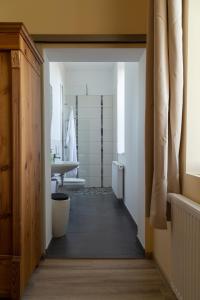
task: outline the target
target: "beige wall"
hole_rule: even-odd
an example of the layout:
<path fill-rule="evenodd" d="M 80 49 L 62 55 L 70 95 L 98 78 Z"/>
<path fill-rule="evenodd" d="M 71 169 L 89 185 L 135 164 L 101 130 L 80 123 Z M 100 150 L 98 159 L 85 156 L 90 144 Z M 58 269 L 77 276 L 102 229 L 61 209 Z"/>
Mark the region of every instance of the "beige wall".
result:
<path fill-rule="evenodd" d="M 36 0 L 32 1 L 22 0 L 1 0 L 0 19 L 1 22 L 9 22 L 13 21 L 18 22 L 24 22 L 31 34 L 121 34 L 146 33 L 146 22 L 147 0 L 65 0 Z"/>
<path fill-rule="evenodd" d="M 171 225 L 172 224 L 168 223 L 168 229 L 166 230 L 154 230 L 153 237 L 153 251 L 154 257 L 160 268 L 163 273 L 168 281 L 170 282 L 171 278 L 171 230 Z"/>
<path fill-rule="evenodd" d="M 185 78 L 185 109 L 183 125 L 183 139 L 181 161 L 182 185 L 182 194 L 196 202 L 200 203 L 200 177 L 189 174 L 186 163 L 187 157 L 191 152 L 187 152 L 187 145 L 190 140 L 190 146 L 196 147 L 195 140 L 191 141 L 188 137 L 188 133 L 190 133 L 188 119 L 188 107 L 198 98 L 198 104 L 200 99 L 199 78 L 200 73 L 199 69 L 200 63 L 200 58 L 199 54 L 200 50 L 200 41 L 196 37 L 199 35 L 200 21 L 199 15 L 200 11 L 200 1 L 196 0 L 190 0 L 192 1 L 185 0 L 185 10 L 186 14 L 185 19 L 186 20 L 184 29 L 187 36 L 185 42 L 185 59 L 187 71 Z M 154 246 L 153 248 L 154 256 L 165 276 L 170 282 L 171 276 L 171 228 L 169 223 L 168 230 L 166 231 L 154 230 L 153 238 L 154 240 Z M 196 115 L 196 112 L 194 112 L 194 119 Z M 196 127 L 196 132 L 200 133 Z M 193 120 L 194 124 L 195 120 Z"/>

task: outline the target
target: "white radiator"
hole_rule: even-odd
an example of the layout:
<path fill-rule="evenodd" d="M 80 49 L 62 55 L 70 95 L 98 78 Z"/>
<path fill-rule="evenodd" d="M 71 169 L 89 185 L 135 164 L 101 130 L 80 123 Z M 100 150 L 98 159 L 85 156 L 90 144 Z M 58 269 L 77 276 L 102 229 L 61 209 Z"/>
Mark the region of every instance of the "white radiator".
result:
<path fill-rule="evenodd" d="M 118 162 L 117 161 L 113 161 L 112 164 L 112 189 L 115 194 L 118 200 L 119 199 L 123 199 L 124 175 L 124 166 Z"/>
<path fill-rule="evenodd" d="M 200 300 L 200 205 L 181 195 L 174 194 L 170 194 L 169 197 L 172 207 L 172 287 L 178 299 L 185 300 Z"/>

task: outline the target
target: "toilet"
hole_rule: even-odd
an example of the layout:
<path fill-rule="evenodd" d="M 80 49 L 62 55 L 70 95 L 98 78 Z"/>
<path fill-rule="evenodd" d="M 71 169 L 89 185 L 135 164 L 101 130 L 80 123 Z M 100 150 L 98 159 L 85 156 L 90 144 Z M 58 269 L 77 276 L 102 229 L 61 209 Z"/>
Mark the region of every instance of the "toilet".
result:
<path fill-rule="evenodd" d="M 64 186 L 65 186 L 70 189 L 81 189 L 85 187 L 86 181 L 85 179 L 79 178 L 69 178 L 65 177 L 64 180 Z"/>

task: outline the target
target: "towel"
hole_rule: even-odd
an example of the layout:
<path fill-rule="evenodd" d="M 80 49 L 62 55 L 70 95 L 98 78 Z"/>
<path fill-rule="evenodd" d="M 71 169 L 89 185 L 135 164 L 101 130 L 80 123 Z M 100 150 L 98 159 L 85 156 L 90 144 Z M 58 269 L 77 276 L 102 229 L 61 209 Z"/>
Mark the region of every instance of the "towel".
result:
<path fill-rule="evenodd" d="M 67 156 L 67 160 L 70 161 L 77 162 L 77 156 L 76 139 L 76 131 L 74 117 L 73 108 L 71 107 L 69 115 L 69 119 L 67 131 L 66 138 Z M 73 169 L 75 170 L 70 171 L 67 175 L 72 177 L 76 177 L 77 173 L 77 169 Z"/>

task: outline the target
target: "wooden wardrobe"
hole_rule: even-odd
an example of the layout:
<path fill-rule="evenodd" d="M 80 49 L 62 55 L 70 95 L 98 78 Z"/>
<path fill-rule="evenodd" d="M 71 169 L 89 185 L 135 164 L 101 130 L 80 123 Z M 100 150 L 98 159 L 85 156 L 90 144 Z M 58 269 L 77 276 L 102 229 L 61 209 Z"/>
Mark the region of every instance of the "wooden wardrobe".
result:
<path fill-rule="evenodd" d="M 41 212 L 42 208 L 41 201 L 41 122 L 40 71 L 42 59 L 34 45 L 25 28 L 22 23 L 0 23 L 0 298 L 20 299 L 29 278 L 35 268 L 38 264 L 41 257 L 42 249 L 41 244 Z"/>

